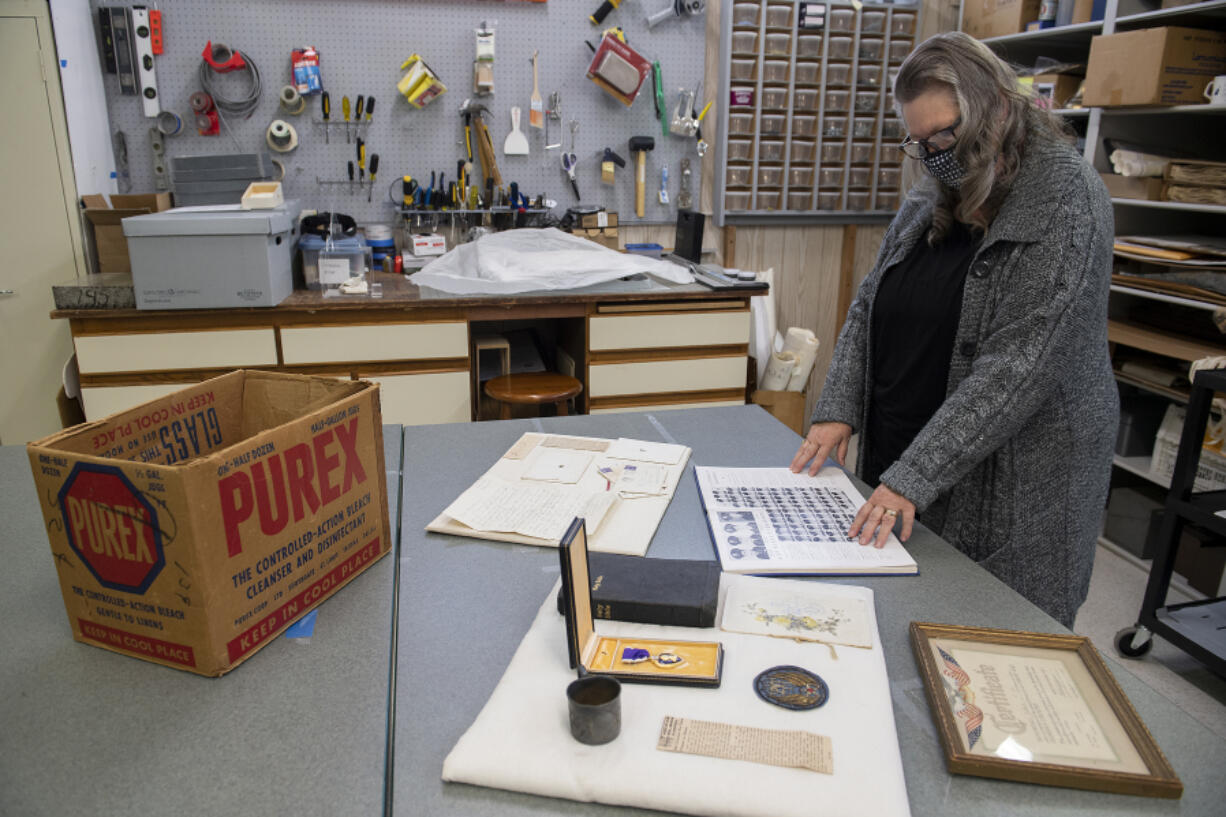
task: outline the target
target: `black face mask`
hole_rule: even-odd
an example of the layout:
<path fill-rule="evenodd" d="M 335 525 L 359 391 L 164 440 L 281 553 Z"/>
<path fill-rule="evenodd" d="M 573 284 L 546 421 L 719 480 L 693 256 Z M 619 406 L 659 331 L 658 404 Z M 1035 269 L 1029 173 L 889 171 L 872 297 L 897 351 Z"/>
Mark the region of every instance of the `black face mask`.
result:
<path fill-rule="evenodd" d="M 965 169 L 954 154 L 954 146 L 943 150 L 928 154 L 921 160 L 929 173 L 945 186 L 955 191 L 959 189 L 965 176 Z"/>

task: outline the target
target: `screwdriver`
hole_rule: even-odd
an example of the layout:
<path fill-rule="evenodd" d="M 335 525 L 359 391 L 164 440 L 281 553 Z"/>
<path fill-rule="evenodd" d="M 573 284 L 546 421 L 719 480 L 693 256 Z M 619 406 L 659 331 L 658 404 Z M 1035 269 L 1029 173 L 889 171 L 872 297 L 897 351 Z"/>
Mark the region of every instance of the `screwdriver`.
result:
<path fill-rule="evenodd" d="M 351 142 L 349 125 L 351 112 L 350 101 L 349 96 L 345 95 L 342 98 L 342 106 L 343 118 L 346 125 L 346 139 L 347 143 Z"/>
<path fill-rule="evenodd" d="M 355 175 L 354 172 L 354 162 L 350 160 L 347 164 L 348 177 L 349 181 L 349 192 L 352 196 L 353 188 L 353 183 Z"/>
<path fill-rule="evenodd" d="M 356 147 L 358 166 L 358 176 L 360 184 L 364 180 L 365 174 L 365 142 L 360 138 L 356 138 Z"/>
<path fill-rule="evenodd" d="M 330 127 L 330 99 L 329 92 L 322 92 L 321 103 L 322 118 L 325 125 L 325 141 L 327 145 L 330 141 L 329 137 Z"/>
<path fill-rule="evenodd" d="M 376 179 L 376 175 L 379 163 L 379 156 L 377 153 L 371 155 L 370 166 L 370 186 L 368 189 L 368 202 L 371 202 L 374 184 Z"/>
<path fill-rule="evenodd" d="M 369 96 L 366 101 L 366 122 L 368 123 L 371 121 L 375 104 L 375 99 L 373 96 Z"/>
<path fill-rule="evenodd" d="M 356 135 L 361 133 L 360 125 L 363 117 L 365 105 L 365 99 L 363 95 L 358 95 L 356 101 L 354 121 L 355 122 L 354 129 Z"/>

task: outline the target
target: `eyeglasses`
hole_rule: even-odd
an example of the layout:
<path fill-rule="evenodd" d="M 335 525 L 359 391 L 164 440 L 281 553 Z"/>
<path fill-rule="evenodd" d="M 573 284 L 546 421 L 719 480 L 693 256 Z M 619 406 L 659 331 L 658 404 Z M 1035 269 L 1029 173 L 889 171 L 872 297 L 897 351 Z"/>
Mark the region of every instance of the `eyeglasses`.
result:
<path fill-rule="evenodd" d="M 922 159 L 927 155 L 946 150 L 954 146 L 957 140 L 955 131 L 961 124 L 961 116 L 954 123 L 925 139 L 914 140 L 909 136 L 897 147 L 908 156 L 917 159 Z"/>

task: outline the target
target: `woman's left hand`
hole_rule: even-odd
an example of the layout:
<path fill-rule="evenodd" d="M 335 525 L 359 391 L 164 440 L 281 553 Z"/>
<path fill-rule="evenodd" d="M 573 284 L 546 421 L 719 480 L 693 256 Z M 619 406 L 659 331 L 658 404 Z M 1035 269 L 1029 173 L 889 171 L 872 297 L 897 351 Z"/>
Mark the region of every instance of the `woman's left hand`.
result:
<path fill-rule="evenodd" d="M 902 527 L 899 539 L 905 543 L 911 534 L 916 511 L 915 505 L 904 497 L 883 484 L 878 486 L 871 496 L 859 510 L 848 532 L 849 537 L 858 538 L 861 545 L 873 544 L 877 548 L 883 548 L 898 517 L 902 517 Z"/>

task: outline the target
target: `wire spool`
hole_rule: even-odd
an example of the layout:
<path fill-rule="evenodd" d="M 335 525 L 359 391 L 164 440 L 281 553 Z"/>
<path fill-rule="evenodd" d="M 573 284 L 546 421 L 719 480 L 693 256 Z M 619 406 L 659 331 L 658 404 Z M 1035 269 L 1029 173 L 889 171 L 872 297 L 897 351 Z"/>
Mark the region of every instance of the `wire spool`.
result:
<path fill-rule="evenodd" d="M 166 136 L 172 136 L 178 134 L 182 128 L 182 119 L 172 111 L 162 110 L 158 115 L 156 119 L 156 126 L 158 131 Z"/>
<path fill-rule="evenodd" d="M 243 58 L 243 67 L 225 73 L 243 73 L 248 79 L 247 89 L 235 97 L 227 97 L 220 94 L 215 84 L 220 73 L 213 68 L 208 60 L 201 60 L 198 74 L 201 87 L 211 96 L 217 109 L 226 114 L 247 118 L 254 112 L 258 105 L 262 90 L 259 70 L 255 63 L 248 55 L 220 44 L 212 44 L 212 59 L 218 63 L 228 63 L 236 56 Z M 229 54 L 230 59 L 222 59 Z"/>
<path fill-rule="evenodd" d="M 279 119 L 273 121 L 269 126 L 266 133 L 266 142 L 271 149 L 280 153 L 289 153 L 298 147 L 298 136 L 294 128 L 289 123 Z"/>
<path fill-rule="evenodd" d="M 189 104 L 192 110 L 198 114 L 203 114 L 213 109 L 214 105 L 212 97 L 206 93 L 200 91 L 192 93 L 189 99 Z"/>
<path fill-rule="evenodd" d="M 285 85 L 280 92 L 280 102 L 282 110 L 291 115 L 298 115 L 302 114 L 306 106 L 306 100 L 293 85 Z"/>

